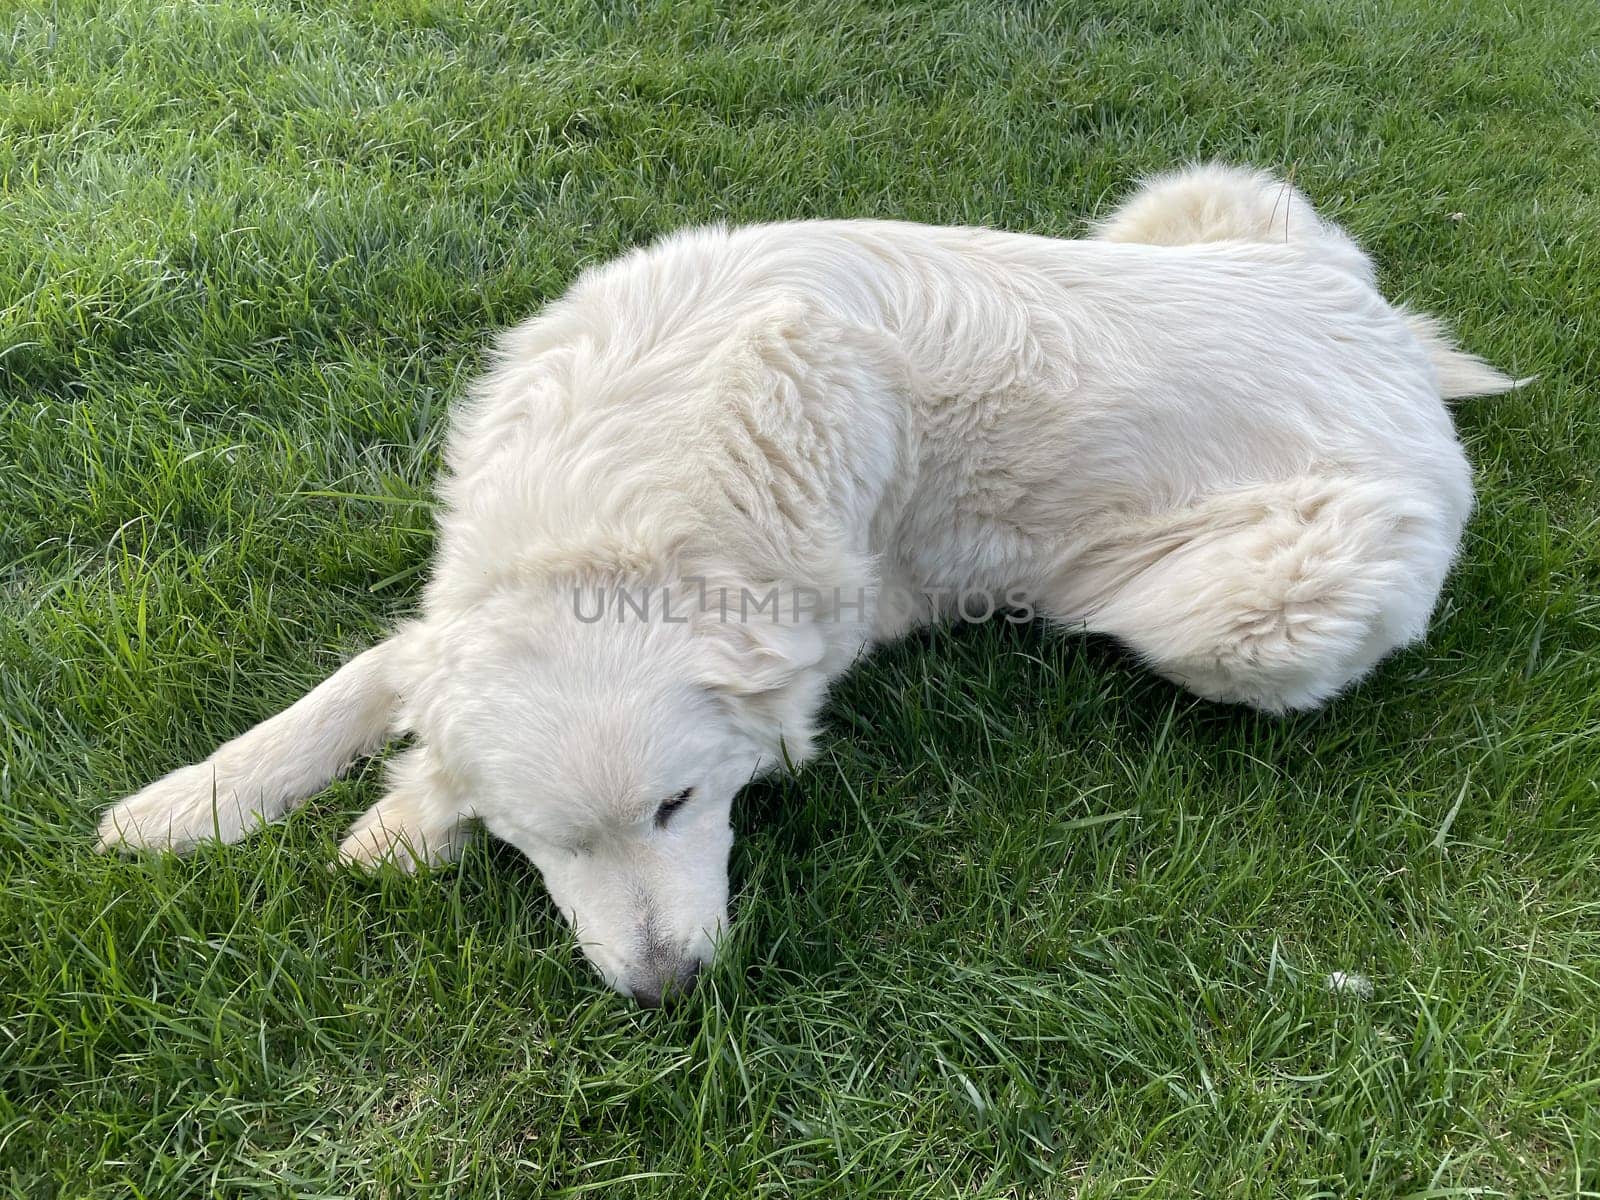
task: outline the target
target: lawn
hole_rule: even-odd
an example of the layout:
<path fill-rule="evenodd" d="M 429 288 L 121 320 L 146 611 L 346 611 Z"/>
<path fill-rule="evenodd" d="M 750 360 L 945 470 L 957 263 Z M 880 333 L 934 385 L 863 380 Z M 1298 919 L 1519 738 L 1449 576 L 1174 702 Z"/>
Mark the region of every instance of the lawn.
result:
<path fill-rule="evenodd" d="M 0 1191 L 26 1197 L 729 1196 L 1600 1197 L 1600 302 L 1600 24 L 1589 2 L 1091 0 L 1085 3 L 607 3 L 26 0 L 0 14 Z M 1430 638 L 1322 713 L 1277 721 L 1187 698 L 1102 641 L 1000 623 L 928 634 L 879 654 L 834 693 L 821 759 L 797 778 L 752 788 L 737 807 L 736 936 L 705 986 L 673 1011 L 641 1011 L 600 987 L 517 854 L 479 841 L 457 866 L 419 878 L 329 872 L 332 845 L 378 784 L 372 762 L 261 837 L 187 858 L 101 859 L 90 850 L 100 808 L 290 702 L 410 608 L 431 546 L 428 496 L 445 412 L 478 368 L 489 335 L 558 294 L 582 267 L 689 222 L 881 215 L 1073 236 L 1140 174 L 1199 156 L 1262 164 L 1292 176 L 1375 253 L 1388 294 L 1446 317 L 1469 347 L 1534 385 L 1456 408 L 1482 499 Z M 1326 987 L 1338 970 L 1370 979 L 1371 995 Z"/>

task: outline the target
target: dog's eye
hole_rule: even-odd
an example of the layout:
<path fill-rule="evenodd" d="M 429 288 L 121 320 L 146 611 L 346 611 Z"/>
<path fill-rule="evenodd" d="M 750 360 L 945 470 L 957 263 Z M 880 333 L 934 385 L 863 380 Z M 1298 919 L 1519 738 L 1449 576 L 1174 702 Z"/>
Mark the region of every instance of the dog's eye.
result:
<path fill-rule="evenodd" d="M 693 788 L 687 788 L 660 804 L 655 814 L 655 823 L 658 828 L 665 828 L 672 816 L 691 799 Z"/>

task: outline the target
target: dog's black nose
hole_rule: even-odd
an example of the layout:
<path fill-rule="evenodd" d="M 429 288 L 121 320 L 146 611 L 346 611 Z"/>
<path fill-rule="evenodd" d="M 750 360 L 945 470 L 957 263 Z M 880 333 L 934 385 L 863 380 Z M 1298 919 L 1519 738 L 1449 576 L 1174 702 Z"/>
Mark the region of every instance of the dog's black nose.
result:
<path fill-rule="evenodd" d="M 680 1000 L 691 991 L 703 965 L 698 959 L 679 959 L 669 964 L 652 962 L 649 967 L 635 975 L 629 982 L 632 997 L 642 1008 L 657 1008 Z"/>

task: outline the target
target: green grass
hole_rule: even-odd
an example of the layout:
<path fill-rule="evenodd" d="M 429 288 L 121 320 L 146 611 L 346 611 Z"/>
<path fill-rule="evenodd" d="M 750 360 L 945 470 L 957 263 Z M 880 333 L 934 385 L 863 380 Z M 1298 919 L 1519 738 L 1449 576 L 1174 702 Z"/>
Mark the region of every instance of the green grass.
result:
<path fill-rule="evenodd" d="M 385 0 L 357 4 L 34 0 L 0 10 L 0 1190 L 35 1196 L 655 1196 L 1600 1196 L 1600 319 L 1600 31 L 1587 1 L 1203 4 L 1184 0 L 727 5 Z M 258 839 L 185 859 L 101 860 L 89 850 L 100 807 L 283 706 L 409 609 L 431 546 L 426 499 L 445 411 L 477 367 L 488 335 L 557 294 L 582 266 L 687 222 L 872 214 L 1073 235 L 1139 174 L 1202 155 L 1285 170 L 1376 253 L 1389 294 L 1448 318 L 1471 348 L 1537 385 L 1458 407 L 1483 499 L 1430 638 L 1323 713 L 1279 722 L 1187 699 L 1100 642 L 1001 625 L 936 633 L 883 652 L 836 692 L 824 754 L 801 778 L 751 789 L 738 808 L 736 941 L 695 1000 L 670 1013 L 641 1012 L 598 986 L 517 855 L 481 842 L 448 872 L 371 880 L 324 869 L 340 829 L 376 795 L 373 763 Z M 1325 991 L 1334 969 L 1370 975 L 1371 999 Z"/>

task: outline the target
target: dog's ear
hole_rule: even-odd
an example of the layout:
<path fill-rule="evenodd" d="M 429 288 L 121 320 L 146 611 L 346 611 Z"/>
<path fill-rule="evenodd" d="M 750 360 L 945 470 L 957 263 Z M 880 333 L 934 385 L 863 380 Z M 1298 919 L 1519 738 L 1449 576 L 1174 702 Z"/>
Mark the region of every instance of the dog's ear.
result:
<path fill-rule="evenodd" d="M 702 625 L 699 640 L 704 650 L 700 675 L 701 683 L 712 690 L 739 697 L 756 697 L 784 690 L 805 670 L 819 665 L 828 647 L 823 631 L 812 621 L 795 622 L 769 621 L 758 617 L 741 621 L 730 615 L 727 621 L 709 621 Z"/>
<path fill-rule="evenodd" d="M 829 683 L 825 672 L 817 669 L 826 656 L 828 645 L 823 629 L 814 621 L 770 623 L 760 620 L 717 622 L 698 639 L 702 648 L 700 683 L 720 699 L 730 716 L 759 744 L 766 746 L 776 762 L 802 763 L 813 754 L 815 742 L 814 718 Z"/>

